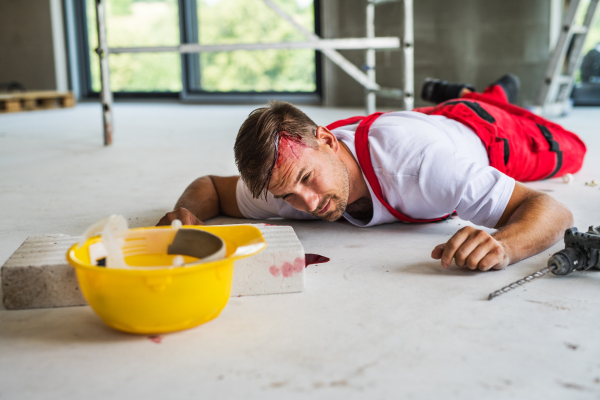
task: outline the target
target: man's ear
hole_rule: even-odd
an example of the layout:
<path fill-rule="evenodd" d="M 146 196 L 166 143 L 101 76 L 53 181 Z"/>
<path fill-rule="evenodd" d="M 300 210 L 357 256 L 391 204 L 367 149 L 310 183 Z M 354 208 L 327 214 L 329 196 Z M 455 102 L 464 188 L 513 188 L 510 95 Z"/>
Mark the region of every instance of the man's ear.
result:
<path fill-rule="evenodd" d="M 324 145 L 329 147 L 335 152 L 339 151 L 340 146 L 339 142 L 333 133 L 324 126 L 319 126 L 316 131 L 316 138 L 320 145 Z"/>

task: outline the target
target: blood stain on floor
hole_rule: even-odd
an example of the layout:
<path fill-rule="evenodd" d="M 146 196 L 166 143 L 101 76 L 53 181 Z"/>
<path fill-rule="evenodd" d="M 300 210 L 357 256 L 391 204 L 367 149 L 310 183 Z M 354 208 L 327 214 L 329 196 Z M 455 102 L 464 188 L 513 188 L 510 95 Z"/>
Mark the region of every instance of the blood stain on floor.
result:
<path fill-rule="evenodd" d="M 305 255 L 305 268 L 309 265 L 314 264 L 325 263 L 330 261 L 330 258 L 321 255 L 308 253 L 306 254 Z"/>

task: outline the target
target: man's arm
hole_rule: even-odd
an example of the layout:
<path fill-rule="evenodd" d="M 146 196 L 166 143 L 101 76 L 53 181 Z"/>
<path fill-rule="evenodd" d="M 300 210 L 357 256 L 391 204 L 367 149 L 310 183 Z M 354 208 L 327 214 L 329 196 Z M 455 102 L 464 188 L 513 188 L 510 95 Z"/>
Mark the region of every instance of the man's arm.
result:
<path fill-rule="evenodd" d="M 223 215 L 240 218 L 244 217 L 241 213 L 237 204 L 236 193 L 236 188 L 239 176 L 224 177 L 214 176 L 205 176 L 197 179 L 189 185 L 176 203 L 174 211 L 168 213 L 158 222 L 157 226 L 164 225 L 170 225 L 173 220 L 177 219 L 181 220 L 184 225 L 201 225 L 203 221 L 214 217 L 218 215 Z"/>
<path fill-rule="evenodd" d="M 571 211 L 565 206 L 548 195 L 529 188 L 517 182 L 507 206 L 498 223 L 495 227 L 498 231 L 491 235 L 483 231 L 469 226 L 461 229 L 445 244 L 438 245 L 432 252 L 432 258 L 441 260 L 442 267 L 447 268 L 454 259 L 458 266 L 466 266 L 472 270 L 478 269 L 485 271 L 492 269 L 500 269 L 543 251 L 561 239 L 565 230 L 573 226 L 573 217 Z"/>

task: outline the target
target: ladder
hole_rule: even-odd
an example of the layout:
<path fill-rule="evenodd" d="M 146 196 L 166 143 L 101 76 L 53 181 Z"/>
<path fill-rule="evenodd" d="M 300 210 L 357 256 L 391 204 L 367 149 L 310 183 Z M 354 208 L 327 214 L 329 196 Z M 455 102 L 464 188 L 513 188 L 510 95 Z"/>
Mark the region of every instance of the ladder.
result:
<path fill-rule="evenodd" d="M 582 25 L 578 25 L 576 19 L 579 9 L 585 7 L 586 0 L 570 0 L 568 8 L 564 16 L 559 37 L 554 51 L 549 60 L 543 81 L 539 91 L 534 110 L 538 113 L 550 117 L 560 116 L 568 114 L 572 108 L 570 97 L 573 88 L 575 76 L 580 67 L 583 58 L 582 49 L 594 16 L 599 0 L 589 0 L 583 23 Z"/>
<path fill-rule="evenodd" d="M 382 4 L 402 1 L 404 18 L 403 25 L 402 47 L 404 60 L 403 70 L 404 74 L 404 85 L 403 89 L 383 89 L 376 90 L 365 88 L 365 95 L 366 111 L 369 116 L 376 111 L 376 97 L 399 99 L 403 100 L 403 109 L 410 111 L 414 108 L 414 40 L 413 17 L 413 0 L 367 0 L 366 17 L 366 33 L 367 38 L 375 38 L 375 6 Z M 375 71 L 376 55 L 375 49 L 370 48 L 366 52 L 366 61 L 363 68 L 371 82 L 376 83 L 376 75 Z"/>

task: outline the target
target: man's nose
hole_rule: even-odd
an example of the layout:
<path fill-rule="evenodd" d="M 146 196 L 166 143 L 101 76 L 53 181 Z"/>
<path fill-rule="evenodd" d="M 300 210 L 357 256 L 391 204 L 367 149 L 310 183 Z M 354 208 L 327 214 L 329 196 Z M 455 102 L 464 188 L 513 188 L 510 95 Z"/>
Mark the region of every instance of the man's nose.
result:
<path fill-rule="evenodd" d="M 301 196 L 308 212 L 312 212 L 317 211 L 319 211 L 315 209 L 318 207 L 319 203 L 319 199 L 318 194 L 311 190 L 306 190 L 302 192 Z"/>

